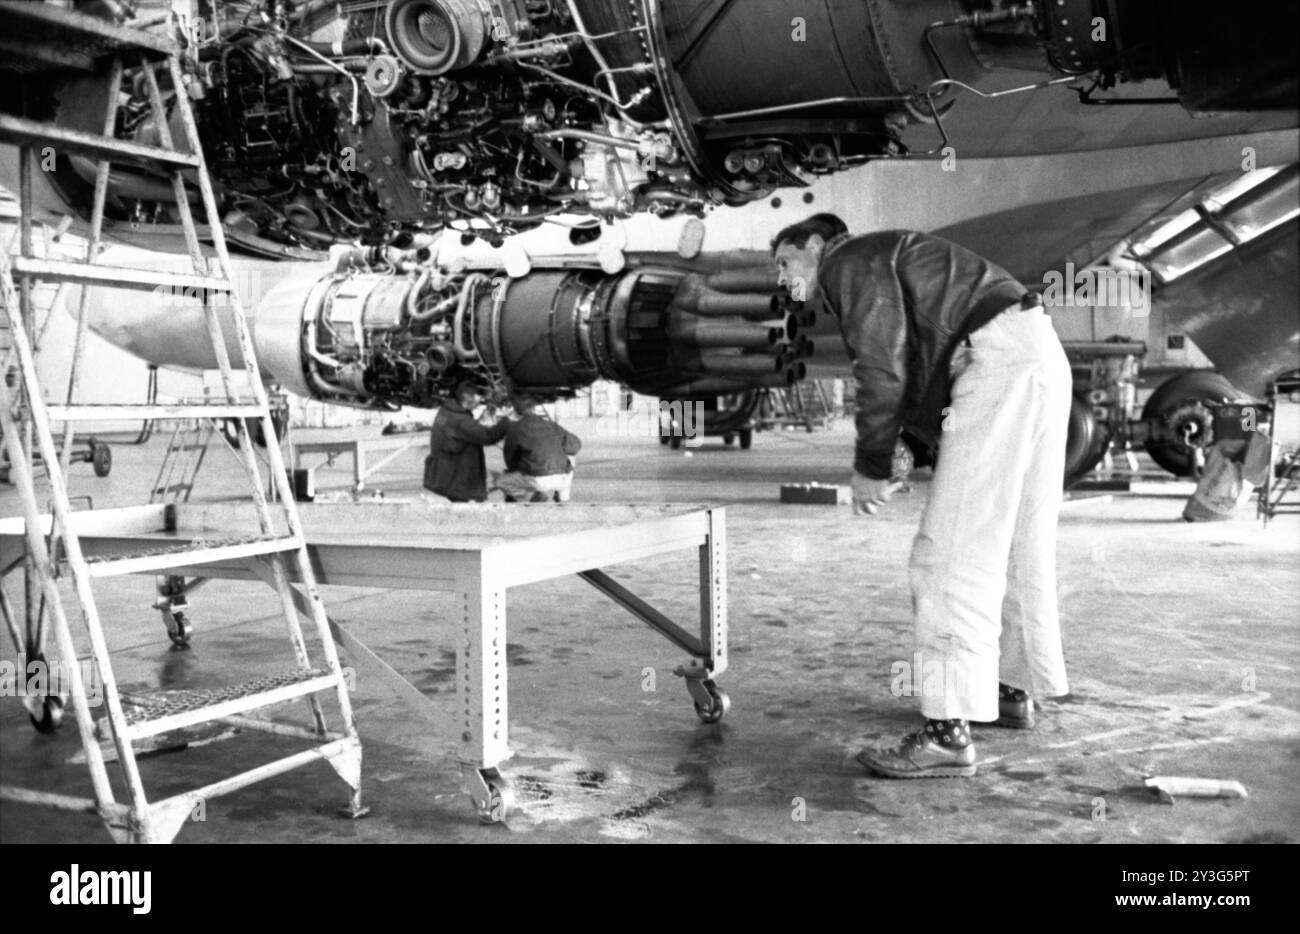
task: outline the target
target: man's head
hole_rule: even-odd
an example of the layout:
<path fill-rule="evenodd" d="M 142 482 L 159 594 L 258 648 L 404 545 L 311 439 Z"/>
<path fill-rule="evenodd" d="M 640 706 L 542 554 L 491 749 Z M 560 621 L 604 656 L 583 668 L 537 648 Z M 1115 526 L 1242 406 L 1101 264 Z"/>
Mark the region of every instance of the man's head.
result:
<path fill-rule="evenodd" d="M 836 237 L 847 232 L 847 226 L 838 216 L 830 213 L 820 213 L 780 230 L 772 240 L 771 249 L 779 274 L 779 284 L 789 290 L 792 298 L 797 301 L 812 300 L 817 284 L 818 268 L 827 244 Z"/>
<path fill-rule="evenodd" d="M 511 393 L 511 402 L 517 414 L 521 416 L 534 413 L 540 402 L 539 398 L 529 393 L 520 391 L 516 391 Z"/>
<path fill-rule="evenodd" d="M 470 380 L 462 380 L 457 385 L 455 391 L 455 399 L 467 410 L 471 410 L 482 403 L 484 398 L 481 388 Z"/>

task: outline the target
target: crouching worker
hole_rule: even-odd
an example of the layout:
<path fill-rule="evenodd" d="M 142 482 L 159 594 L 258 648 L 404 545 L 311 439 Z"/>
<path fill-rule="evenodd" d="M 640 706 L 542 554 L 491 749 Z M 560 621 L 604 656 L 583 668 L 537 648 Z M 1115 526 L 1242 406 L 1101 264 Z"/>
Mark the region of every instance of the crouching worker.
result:
<path fill-rule="evenodd" d="M 890 462 L 901 430 L 939 455 L 910 562 L 915 641 L 913 685 L 920 684 L 922 726 L 895 745 L 865 751 L 858 760 L 870 770 L 891 779 L 975 775 L 976 757 L 969 726 L 973 721 L 1020 729 L 1033 727 L 1033 700 L 1068 692 L 1057 605 L 1056 540 L 1072 382 L 1069 364 L 1042 304 L 1006 271 L 952 242 L 922 233 L 890 230 L 851 238 L 840 218 L 822 213 L 779 233 L 772 244 L 781 283 L 837 319 L 857 380 L 855 472 L 851 481 L 855 511 L 875 515 L 896 492 Z"/>
<path fill-rule="evenodd" d="M 487 492 L 487 476 L 484 448 L 497 443 L 505 437 L 508 423 L 504 418 L 487 426 L 476 419 L 472 411 L 484 401 L 482 390 L 467 379 L 457 385 L 454 396 L 439 408 L 431 430 L 430 453 L 425 461 L 423 485 L 427 489 L 457 503 L 486 501 Z"/>
<path fill-rule="evenodd" d="M 573 458 L 581 448 L 580 439 L 541 413 L 538 398 L 526 393 L 514 393 L 512 399 L 518 418 L 508 423 L 503 450 L 507 470 L 495 478 L 494 487 L 505 492 L 507 501 L 564 502 L 569 501 L 573 470 Z"/>

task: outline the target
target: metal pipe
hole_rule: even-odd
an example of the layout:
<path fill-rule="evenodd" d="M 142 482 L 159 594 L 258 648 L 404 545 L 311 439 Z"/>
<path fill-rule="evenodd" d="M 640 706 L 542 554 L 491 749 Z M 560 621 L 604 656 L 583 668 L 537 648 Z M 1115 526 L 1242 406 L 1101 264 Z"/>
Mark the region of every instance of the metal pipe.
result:
<path fill-rule="evenodd" d="M 605 95 L 621 113 L 638 104 L 644 95 L 639 99 L 634 99 L 625 104 L 618 100 L 618 88 L 610 73 L 611 69 L 608 62 L 597 46 L 583 20 L 581 13 L 575 0 L 566 0 L 566 5 L 577 32 L 581 37 L 590 54 L 599 67 L 597 72 L 597 76 L 603 76 L 609 93 Z"/>
<path fill-rule="evenodd" d="M 656 394 L 663 399 L 689 399 L 728 395 L 748 390 L 754 386 L 753 381 L 731 380 L 714 377 L 704 377 L 657 389 Z"/>
<path fill-rule="evenodd" d="M 478 360 L 482 358 L 477 350 L 465 347 L 462 342 L 464 317 L 467 312 L 470 295 L 480 282 L 490 282 L 489 277 L 481 273 L 472 273 L 466 277 L 459 294 L 456 312 L 453 322 L 453 344 L 459 359 Z"/>
<path fill-rule="evenodd" d="M 798 371 L 794 368 L 784 368 L 780 372 L 760 377 L 750 381 L 750 386 L 760 388 L 789 388 L 802 378 L 802 371 Z"/>
<path fill-rule="evenodd" d="M 774 326 L 766 327 L 741 321 L 731 322 L 708 321 L 693 317 L 675 320 L 669 330 L 669 335 L 673 340 L 699 347 L 716 348 L 764 349 L 771 348 L 785 338 L 783 329 Z"/>
<path fill-rule="evenodd" d="M 701 371 L 710 375 L 727 376 L 762 376 L 780 371 L 785 366 L 781 357 L 762 354 L 738 355 L 706 351 L 700 353 L 695 361 Z"/>
<path fill-rule="evenodd" d="M 726 293 L 702 289 L 685 305 L 699 315 L 712 317 L 725 316 L 737 316 L 751 320 L 763 320 L 781 317 L 777 300 L 774 296 L 760 294 Z"/>
<path fill-rule="evenodd" d="M 674 155 L 671 144 L 658 141 L 648 141 L 632 140 L 586 130 L 563 128 L 535 133 L 534 137 L 542 139 L 574 139 L 617 148 L 631 149 L 648 156 L 665 161 L 670 160 Z"/>
<path fill-rule="evenodd" d="M 849 103 L 901 103 L 907 100 L 907 96 L 890 95 L 886 96 L 869 96 L 865 97 L 843 96 L 794 103 L 707 116 L 701 119 L 701 123 L 706 125 L 713 122 L 743 119 L 817 107 Z"/>
<path fill-rule="evenodd" d="M 325 64 L 336 70 L 351 82 L 353 90 L 353 96 L 350 117 L 350 123 L 355 126 L 359 123 L 359 108 L 360 86 L 356 77 L 344 68 L 336 64 L 313 49 L 305 43 L 287 34 L 281 38 L 286 41 L 300 48 L 319 59 Z"/>
<path fill-rule="evenodd" d="M 779 288 L 777 281 L 778 275 L 774 269 L 751 267 L 724 270 L 708 275 L 704 280 L 704 285 L 711 290 L 726 292 L 776 292 Z"/>

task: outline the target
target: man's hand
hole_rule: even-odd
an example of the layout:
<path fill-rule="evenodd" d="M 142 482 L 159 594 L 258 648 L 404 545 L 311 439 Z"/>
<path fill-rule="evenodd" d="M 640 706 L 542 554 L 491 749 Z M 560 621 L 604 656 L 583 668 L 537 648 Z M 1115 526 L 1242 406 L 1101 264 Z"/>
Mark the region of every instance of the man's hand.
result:
<path fill-rule="evenodd" d="M 855 472 L 851 480 L 851 484 L 854 514 L 875 514 L 881 506 L 890 500 L 895 492 L 902 488 L 905 484 L 893 479 L 876 480 Z"/>

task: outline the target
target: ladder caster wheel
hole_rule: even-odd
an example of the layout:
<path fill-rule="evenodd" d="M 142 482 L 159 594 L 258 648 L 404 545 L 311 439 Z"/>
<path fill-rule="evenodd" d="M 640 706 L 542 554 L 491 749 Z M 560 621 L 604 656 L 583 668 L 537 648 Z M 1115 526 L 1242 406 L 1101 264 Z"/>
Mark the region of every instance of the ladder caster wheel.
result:
<path fill-rule="evenodd" d="M 701 721 L 707 724 L 713 724 L 721 721 L 730 709 L 731 704 L 729 696 L 712 681 L 706 681 L 703 685 L 707 691 L 711 702 L 706 706 L 698 702 L 695 703 L 695 710 Z"/>
<path fill-rule="evenodd" d="M 484 824 L 502 823 L 507 819 L 515 806 L 516 801 L 514 788 L 508 779 L 500 775 L 496 775 L 485 778 L 489 791 L 489 796 L 485 806 L 481 807 L 478 812 L 479 820 Z"/>
<path fill-rule="evenodd" d="M 112 451 L 108 445 L 96 442 L 92 446 L 92 463 L 94 474 L 98 477 L 106 477 L 111 473 L 112 465 Z"/>
<path fill-rule="evenodd" d="M 165 615 L 168 624 L 167 627 L 168 635 L 172 643 L 172 651 L 185 651 L 191 648 L 190 644 L 193 628 L 183 612 L 175 612 Z"/>
<path fill-rule="evenodd" d="M 62 725 L 64 713 L 64 702 L 59 696 L 46 696 L 43 700 L 41 717 L 39 719 L 33 714 L 29 712 L 29 718 L 37 732 L 43 734 L 51 734 L 56 732 Z"/>

